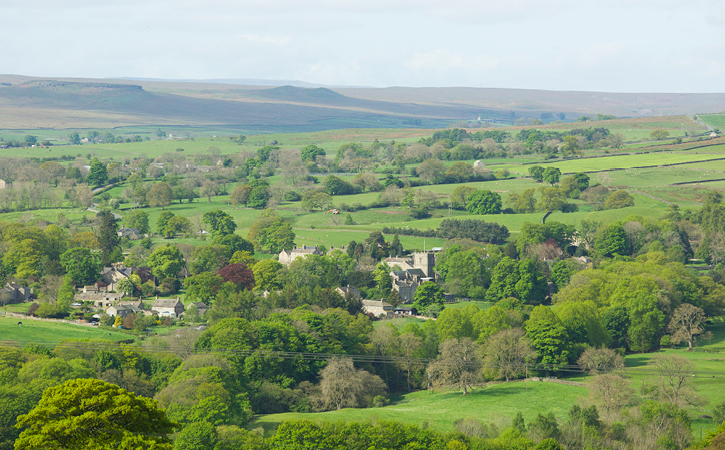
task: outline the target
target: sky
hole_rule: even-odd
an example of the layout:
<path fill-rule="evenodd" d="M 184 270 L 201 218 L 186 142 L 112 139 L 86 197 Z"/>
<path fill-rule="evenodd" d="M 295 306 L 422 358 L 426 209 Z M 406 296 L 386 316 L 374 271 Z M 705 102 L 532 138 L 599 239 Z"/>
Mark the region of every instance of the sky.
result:
<path fill-rule="evenodd" d="M 719 0 L 362 0 L 1 0 L 0 5 L 1 28 L 0 73 L 45 77 L 201 79 L 256 79 L 297 80 L 331 86 L 483 87 L 618 92 L 725 93 L 725 1 Z"/>

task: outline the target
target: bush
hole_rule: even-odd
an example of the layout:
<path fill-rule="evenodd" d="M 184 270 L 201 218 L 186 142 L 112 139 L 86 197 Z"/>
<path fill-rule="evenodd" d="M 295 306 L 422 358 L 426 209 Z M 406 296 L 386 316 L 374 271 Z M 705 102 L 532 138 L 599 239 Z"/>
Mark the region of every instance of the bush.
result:
<path fill-rule="evenodd" d="M 386 406 L 389 402 L 389 401 L 385 396 L 381 395 L 378 395 L 373 398 L 372 402 L 372 406 L 375 407 L 382 407 Z"/>
<path fill-rule="evenodd" d="M 285 201 L 294 202 L 301 201 L 302 198 L 300 194 L 296 191 L 288 191 L 285 195 L 284 197 Z"/>

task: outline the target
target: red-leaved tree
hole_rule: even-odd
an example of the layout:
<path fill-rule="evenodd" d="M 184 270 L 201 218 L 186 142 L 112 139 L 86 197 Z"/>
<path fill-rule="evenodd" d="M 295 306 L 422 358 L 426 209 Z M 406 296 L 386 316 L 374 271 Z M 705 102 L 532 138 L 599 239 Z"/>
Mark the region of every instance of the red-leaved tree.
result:
<path fill-rule="evenodd" d="M 242 263 L 238 263 L 236 264 L 231 264 L 219 270 L 218 274 L 223 278 L 224 282 L 230 282 L 236 285 L 238 289 L 246 289 L 251 290 L 255 284 L 254 276 L 252 270 Z"/>

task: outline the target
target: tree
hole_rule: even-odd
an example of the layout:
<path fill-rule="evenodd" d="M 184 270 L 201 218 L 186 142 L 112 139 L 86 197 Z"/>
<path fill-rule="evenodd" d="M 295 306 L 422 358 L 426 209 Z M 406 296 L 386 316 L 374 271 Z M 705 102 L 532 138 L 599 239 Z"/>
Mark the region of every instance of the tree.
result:
<path fill-rule="evenodd" d="M 445 174 L 448 179 L 457 183 L 462 183 L 468 181 L 472 178 L 473 174 L 473 169 L 472 165 L 463 161 L 457 161 L 451 165 L 448 169 Z"/>
<path fill-rule="evenodd" d="M 150 231 L 148 215 L 145 211 L 138 210 L 134 210 L 129 212 L 124 216 L 123 221 L 125 227 L 130 228 L 134 228 L 138 229 L 141 234 L 148 234 Z"/>
<path fill-rule="evenodd" d="M 228 259 L 226 249 L 222 247 L 213 245 L 209 245 L 207 246 L 200 246 L 195 248 L 188 259 L 188 269 L 195 275 L 205 272 L 216 272 L 228 264 Z"/>
<path fill-rule="evenodd" d="M 468 202 L 468 197 L 473 193 L 477 191 L 477 189 L 467 186 L 463 185 L 456 188 L 451 195 L 451 202 L 454 208 L 459 209 L 465 209 Z"/>
<path fill-rule="evenodd" d="M 128 278 L 123 278 L 116 283 L 116 291 L 127 294 L 133 296 L 135 288 L 133 282 Z"/>
<path fill-rule="evenodd" d="M 325 189 L 328 194 L 333 195 L 345 195 L 354 193 L 355 191 L 354 187 L 349 183 L 333 175 L 329 175 L 325 181 Z"/>
<path fill-rule="evenodd" d="M 240 263 L 236 264 L 231 264 L 221 269 L 217 274 L 223 278 L 224 282 L 232 282 L 239 290 L 244 289 L 252 290 L 255 285 L 255 282 L 253 272 L 245 264 Z"/>
<path fill-rule="evenodd" d="M 254 255 L 254 245 L 250 242 L 238 235 L 235 234 L 219 235 L 213 239 L 212 243 L 217 246 L 221 246 L 225 247 L 227 256 L 231 258 L 236 252 L 246 252 L 250 255 Z"/>
<path fill-rule="evenodd" d="M 605 202 L 605 209 L 617 209 L 621 208 L 634 206 L 634 199 L 629 193 L 624 190 L 617 190 L 609 195 Z"/>
<path fill-rule="evenodd" d="M 560 168 L 550 166 L 545 169 L 542 175 L 542 179 L 546 182 L 553 186 L 554 184 L 558 184 L 561 174 Z"/>
<path fill-rule="evenodd" d="M 163 211 L 159 216 L 156 223 L 156 229 L 159 234 L 164 234 L 164 230 L 165 230 L 168 222 L 171 218 L 176 217 L 174 213 L 170 211 Z"/>
<path fill-rule="evenodd" d="M 538 182 L 542 182 L 543 180 L 544 168 L 541 166 L 535 165 L 529 167 L 528 170 L 529 175 L 536 181 Z"/>
<path fill-rule="evenodd" d="M 252 187 L 247 184 L 241 185 L 235 187 L 230 196 L 231 199 L 234 206 L 237 207 L 242 204 L 246 207 L 250 199 L 252 191 Z"/>
<path fill-rule="evenodd" d="M 578 364 L 588 371 L 594 374 L 608 373 L 616 369 L 622 369 L 625 365 L 624 358 L 611 349 L 605 348 L 590 348 L 585 349 L 584 351 L 577 361 Z"/>
<path fill-rule="evenodd" d="M 283 266 L 277 261 L 270 259 L 264 259 L 253 266 L 253 269 L 252 269 L 257 289 L 271 291 L 279 288 L 278 273 Z"/>
<path fill-rule="evenodd" d="M 188 423 L 181 431 L 176 438 L 174 442 L 173 450 L 204 450 L 216 447 L 218 440 L 216 429 L 213 425 L 206 421 Z"/>
<path fill-rule="evenodd" d="M 294 246 L 295 235 L 290 224 L 282 219 L 276 212 L 268 209 L 262 212 L 259 219 L 250 228 L 247 237 L 248 240 L 254 244 L 255 250 L 261 250 L 263 247 L 269 249 L 270 253 L 278 253 L 284 249 L 292 249 Z"/>
<path fill-rule="evenodd" d="M 490 277 L 486 269 L 483 259 L 473 250 L 460 251 L 453 254 L 446 258 L 445 262 L 446 270 L 445 281 L 451 293 L 459 295 L 476 298 L 483 298 L 484 294 L 484 289 L 490 282 Z"/>
<path fill-rule="evenodd" d="M 616 411 L 625 406 L 631 401 L 634 393 L 628 381 L 619 375 L 611 374 L 601 374 L 594 377 L 590 385 L 592 396 L 597 403 L 603 406 L 605 412 L 605 416 L 609 419 L 612 412 Z"/>
<path fill-rule="evenodd" d="M 589 187 L 589 185 L 590 179 L 588 175 L 584 173 L 577 173 L 571 177 L 577 181 L 578 185 L 578 189 L 579 191 L 583 191 Z"/>
<path fill-rule="evenodd" d="M 165 226 L 161 233 L 167 238 L 173 238 L 177 234 L 181 234 L 190 233 L 192 226 L 191 222 L 188 218 L 181 216 L 173 216 L 167 221 Z"/>
<path fill-rule="evenodd" d="M 672 342 L 676 344 L 685 341 L 688 343 L 688 350 L 692 351 L 694 343 L 697 337 L 705 332 L 704 324 L 706 320 L 706 316 L 703 309 L 687 303 L 683 303 L 674 311 L 670 322 L 668 328 Z"/>
<path fill-rule="evenodd" d="M 420 179 L 424 181 L 428 184 L 430 184 L 438 178 L 444 173 L 445 169 L 444 165 L 441 161 L 436 158 L 429 158 L 422 162 L 416 169 L 416 173 L 419 175 Z"/>
<path fill-rule="evenodd" d="M 530 342 L 524 330 L 520 328 L 509 328 L 500 331 L 492 336 L 487 340 L 486 351 L 486 360 L 490 366 L 495 367 L 492 370 L 507 381 L 521 375 L 526 375 L 527 364 L 534 361 L 536 357 L 536 352 L 532 347 Z"/>
<path fill-rule="evenodd" d="M 635 297 L 629 301 L 627 308 L 630 324 L 628 330 L 629 346 L 632 351 L 646 352 L 658 345 L 657 337 L 665 321 L 665 316 L 658 308 L 658 301 L 656 295 L 652 292 L 641 291 L 636 293 Z"/>
<path fill-rule="evenodd" d="M 545 306 L 541 305 L 534 308 L 528 321 L 525 326 L 526 332 L 538 354 L 539 362 L 544 365 L 546 370 L 554 369 L 567 362 L 569 351 L 569 339 L 565 328 L 561 322 L 551 309 Z"/>
<path fill-rule="evenodd" d="M 609 135 L 609 140 L 611 147 L 616 148 L 614 149 L 619 149 L 623 146 L 624 142 L 624 135 L 620 133 L 614 133 Z"/>
<path fill-rule="evenodd" d="M 325 150 L 313 144 L 309 144 L 302 148 L 300 155 L 302 161 L 312 161 L 316 160 L 318 156 L 325 156 L 326 154 Z"/>
<path fill-rule="evenodd" d="M 212 210 L 214 211 L 209 211 L 203 214 L 202 218 L 203 222 L 209 225 L 213 237 L 224 236 L 229 234 L 233 234 L 237 227 L 237 226 L 232 217 L 228 214 L 220 210 Z"/>
<path fill-rule="evenodd" d="M 426 281 L 419 286 L 415 291 L 414 296 L 414 303 L 413 305 L 418 311 L 422 311 L 431 306 L 436 304 L 442 307 L 445 301 L 442 288 L 432 281 Z"/>
<path fill-rule="evenodd" d="M 99 277 L 100 273 L 98 265 L 95 258 L 89 249 L 81 247 L 77 247 L 67 251 L 60 256 L 60 261 L 66 272 L 71 278 L 76 285 L 84 286 L 89 285 L 96 281 Z"/>
<path fill-rule="evenodd" d="M 679 355 L 669 354 L 658 354 L 649 361 L 648 365 L 654 366 L 657 373 L 656 377 L 659 394 L 673 405 L 680 407 L 687 401 L 690 394 L 688 389 L 694 368 L 694 364 L 688 359 Z"/>
<path fill-rule="evenodd" d="M 179 425 L 167 418 L 164 410 L 159 408 L 154 400 L 136 395 L 109 383 L 95 379 L 71 379 L 63 384 L 49 388 L 45 391 L 38 405 L 27 414 L 19 416 L 17 426 L 24 429 L 15 443 L 16 450 L 30 450 L 39 448 L 55 450 L 68 449 L 98 449 L 115 448 L 126 449 L 145 448 L 157 450 L 173 450 L 169 436 Z"/>
<path fill-rule="evenodd" d="M 118 235 L 118 229 L 117 220 L 112 212 L 105 210 L 97 214 L 101 221 L 97 234 L 97 238 L 102 255 L 102 264 L 106 266 L 110 265 L 114 256 L 117 258 L 121 258 L 120 251 L 118 254 L 114 255 L 115 251 L 120 250 L 121 239 Z"/>
<path fill-rule="evenodd" d="M 542 303 L 548 291 L 547 282 L 534 260 L 526 259 L 520 261 L 516 261 L 509 257 L 503 257 L 495 267 L 491 276 L 491 283 L 486 295 L 486 301 L 495 302 L 506 298 L 513 297 L 518 299 L 527 304 L 538 304 Z"/>
<path fill-rule="evenodd" d="M 331 205 L 332 201 L 332 197 L 328 194 L 324 192 L 319 192 L 311 190 L 303 193 L 301 205 L 304 209 L 308 211 L 313 211 L 314 209 L 318 209 L 323 210 L 327 205 Z"/>
<path fill-rule="evenodd" d="M 574 156 L 581 153 L 581 147 L 578 139 L 574 136 L 567 136 L 563 138 L 563 142 L 560 147 L 561 150 L 564 156 Z"/>
<path fill-rule="evenodd" d="M 385 385 L 380 378 L 362 369 L 355 369 L 351 359 L 332 358 L 320 373 L 321 400 L 326 407 L 331 407 L 339 410 L 344 407 L 365 406 L 363 399 L 384 393 Z"/>
<path fill-rule="evenodd" d="M 650 133 L 650 139 L 655 140 L 663 140 L 669 137 L 669 132 L 665 130 L 660 129 L 656 130 L 655 130 Z"/>
<path fill-rule="evenodd" d="M 40 165 L 40 169 L 47 173 L 48 177 L 53 181 L 56 188 L 58 185 L 58 179 L 63 177 L 65 173 L 65 167 L 57 162 L 53 161 L 49 161 Z"/>
<path fill-rule="evenodd" d="M 95 187 L 103 186 L 107 183 L 108 177 L 106 165 L 101 162 L 96 158 L 93 158 L 90 167 L 90 171 L 87 177 L 88 184 Z"/>
<path fill-rule="evenodd" d="M 532 188 L 525 189 L 520 195 L 512 191 L 508 196 L 506 202 L 516 213 L 525 214 L 534 212 L 536 208 L 536 202 L 534 197 L 536 190 Z"/>
<path fill-rule="evenodd" d="M 78 132 L 71 132 L 69 133 L 68 134 L 68 143 L 71 145 L 80 145 L 80 136 Z"/>
<path fill-rule="evenodd" d="M 184 266 L 184 259 L 179 249 L 174 245 L 158 246 L 148 258 L 148 264 L 156 278 L 160 280 L 167 278 L 175 278 L 179 272 Z"/>
<path fill-rule="evenodd" d="M 448 339 L 441 344 L 438 357 L 428 366 L 428 374 L 434 381 L 436 385 L 443 386 L 456 386 L 462 390 L 463 395 L 467 395 L 468 390 L 479 378 L 479 373 L 482 366 L 482 362 L 478 345 L 470 338 L 464 337 L 460 339 Z"/>
<path fill-rule="evenodd" d="M 171 203 L 173 197 L 173 193 L 171 188 L 166 182 L 160 182 L 153 185 L 146 195 L 146 200 L 151 207 L 156 207 L 161 206 L 162 210 Z"/>
<path fill-rule="evenodd" d="M 188 277 L 184 281 L 184 285 L 186 289 L 186 298 L 205 303 L 207 305 L 212 305 L 216 297 L 217 293 L 221 288 L 224 281 L 220 275 L 216 275 L 209 272 L 202 272 L 202 273 Z"/>
<path fill-rule="evenodd" d="M 501 211 L 502 201 L 499 194 L 488 190 L 478 190 L 468 196 L 466 208 L 469 214 L 481 215 L 488 214 L 499 214 Z"/>

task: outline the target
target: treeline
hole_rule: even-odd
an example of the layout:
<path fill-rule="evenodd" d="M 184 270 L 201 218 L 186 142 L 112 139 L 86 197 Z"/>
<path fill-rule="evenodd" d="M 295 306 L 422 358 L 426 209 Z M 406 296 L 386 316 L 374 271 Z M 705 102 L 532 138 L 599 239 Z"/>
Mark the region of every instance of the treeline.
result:
<path fill-rule="evenodd" d="M 466 219 L 462 220 L 454 219 L 444 219 L 436 230 L 430 229 L 424 230 L 408 227 L 404 228 L 388 227 L 384 227 L 382 231 L 386 234 L 393 234 L 422 237 L 436 237 L 446 239 L 470 239 L 479 242 L 495 244 L 504 244 L 509 236 L 509 230 L 504 226 L 496 223 L 479 220 Z"/>

